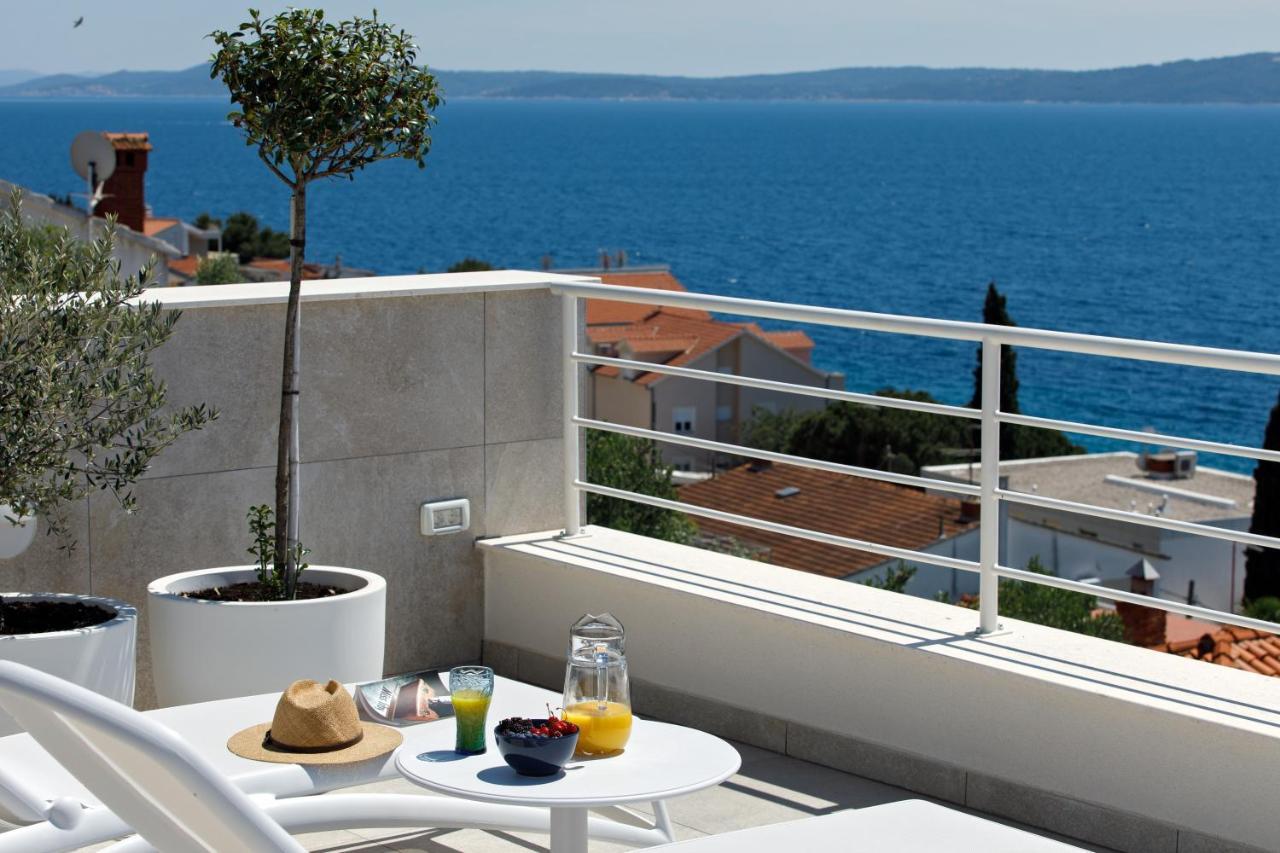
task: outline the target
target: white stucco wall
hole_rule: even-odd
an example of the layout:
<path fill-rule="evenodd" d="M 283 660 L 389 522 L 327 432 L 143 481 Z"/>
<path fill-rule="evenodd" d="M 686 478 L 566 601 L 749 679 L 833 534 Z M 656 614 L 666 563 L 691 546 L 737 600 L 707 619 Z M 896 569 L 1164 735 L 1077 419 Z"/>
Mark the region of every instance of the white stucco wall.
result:
<path fill-rule="evenodd" d="M 116 228 L 116 243 L 113 255 L 120 263 L 122 276 L 135 276 L 154 257 L 157 261 L 154 276 L 155 285 L 167 286 L 169 282 L 167 262 L 169 257 L 178 257 L 182 254 L 174 247 L 162 241 L 147 237 L 122 226 Z M 107 226 L 106 220 L 100 218 L 88 219 L 83 211 L 57 204 L 48 196 L 23 190 L 22 211 L 25 222 L 67 228 L 72 234 L 87 240 L 101 237 Z M 16 186 L 0 179 L 0 210 L 8 210 L 11 194 Z"/>

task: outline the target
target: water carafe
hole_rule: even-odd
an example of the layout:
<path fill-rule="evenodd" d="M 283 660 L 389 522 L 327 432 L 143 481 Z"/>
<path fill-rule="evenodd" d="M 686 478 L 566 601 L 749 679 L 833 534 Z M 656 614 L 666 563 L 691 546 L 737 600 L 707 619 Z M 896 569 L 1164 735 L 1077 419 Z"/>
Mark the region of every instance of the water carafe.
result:
<path fill-rule="evenodd" d="M 631 706 L 625 649 L 625 630 L 619 621 L 609 613 L 598 615 L 586 614 L 571 627 L 563 698 L 564 718 L 580 727 L 577 755 L 611 755 L 622 751 L 628 741 L 631 729 Z"/>

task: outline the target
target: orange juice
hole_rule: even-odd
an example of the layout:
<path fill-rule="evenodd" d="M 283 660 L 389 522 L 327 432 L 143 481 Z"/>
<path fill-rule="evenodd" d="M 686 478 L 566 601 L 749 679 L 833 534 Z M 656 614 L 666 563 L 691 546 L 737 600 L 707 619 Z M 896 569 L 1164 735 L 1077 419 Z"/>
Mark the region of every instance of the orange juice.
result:
<path fill-rule="evenodd" d="M 486 718 L 491 698 L 489 693 L 480 690 L 465 689 L 452 692 L 452 700 L 457 728 L 456 750 L 465 754 L 474 754 L 483 753 L 486 749 Z"/>
<path fill-rule="evenodd" d="M 632 714 L 629 706 L 619 702 L 600 703 L 593 700 L 581 702 L 564 709 L 563 719 L 577 725 L 580 729 L 576 752 L 585 755 L 606 755 L 621 751 L 628 741 L 632 724 Z"/>

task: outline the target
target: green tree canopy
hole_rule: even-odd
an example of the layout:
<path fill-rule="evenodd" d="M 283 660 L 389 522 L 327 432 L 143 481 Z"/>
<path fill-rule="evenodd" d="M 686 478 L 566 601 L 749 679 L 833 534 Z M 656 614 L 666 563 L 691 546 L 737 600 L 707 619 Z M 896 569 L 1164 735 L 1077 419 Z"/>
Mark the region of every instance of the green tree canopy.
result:
<path fill-rule="evenodd" d="M 672 478 L 672 468 L 662 461 L 656 442 L 608 432 L 588 430 L 586 434 L 587 478 L 590 482 L 670 500 L 679 499 Z M 587 494 L 587 518 L 589 523 L 636 534 L 686 544 L 691 542 L 697 529 L 685 514 L 643 504 L 594 494 Z"/>
<path fill-rule="evenodd" d="M 904 410 L 841 402 L 802 414 L 789 411 L 772 413 L 757 408 L 743 438 L 750 446 L 834 462 L 915 474 L 922 466 L 952 462 L 964 457 L 976 438 L 967 420 Z M 876 395 L 927 402 L 937 402 L 926 392 L 883 388 Z"/>
<path fill-rule="evenodd" d="M 205 213 L 198 216 L 195 223 L 198 227 L 207 228 L 211 225 L 218 225 L 222 231 L 222 247 L 225 252 L 235 253 L 239 258 L 240 263 L 246 263 L 256 257 L 275 258 L 289 257 L 290 250 L 288 234 L 265 227 L 261 227 L 257 218 L 248 212 L 240 211 L 230 215 L 224 224 Z"/>
<path fill-rule="evenodd" d="M 196 283 L 202 285 L 238 283 L 244 281 L 236 256 L 228 253 L 221 254 L 211 254 L 200 261 L 196 270 Z"/>
<path fill-rule="evenodd" d="M 152 266 L 137 276 L 122 277 L 114 257 L 114 222 L 102 238 L 86 243 L 60 228 L 26 227 L 20 217 L 21 195 L 14 193 L 8 210 L 0 215 L 0 503 L 9 504 L 18 518 L 42 514 L 51 533 L 66 535 L 65 505 L 98 490 L 111 492 L 128 511 L 136 507 L 131 488 L 158 453 L 188 431 L 202 427 L 217 414 L 202 405 L 165 411 L 167 395 L 164 383 L 157 378 L 149 357 L 171 335 L 180 312 L 162 310 L 157 302 L 132 303 L 152 281 Z"/>
<path fill-rule="evenodd" d="M 1254 469 L 1255 493 L 1250 532 L 1280 538 L 1280 463 L 1269 461 L 1259 461 Z M 1269 597 L 1280 597 L 1280 549 L 1250 547 L 1246 550 L 1244 596 L 1246 603 Z M 1280 450 L 1280 397 L 1271 410 L 1263 439 L 1263 449 Z"/>
<path fill-rule="evenodd" d="M 1002 615 L 1047 626 L 1122 642 L 1124 638 L 1123 622 L 1117 614 L 1107 611 L 1099 612 L 1097 596 L 1002 577 L 999 582 L 999 611 Z M 1046 575 L 1050 572 L 1043 567 L 1038 558 L 1032 557 L 1027 566 L 1028 571 Z"/>
<path fill-rule="evenodd" d="M 488 271 L 494 268 L 489 262 L 468 256 L 462 260 L 455 263 L 448 268 L 445 272 L 452 273 L 483 271 Z"/>

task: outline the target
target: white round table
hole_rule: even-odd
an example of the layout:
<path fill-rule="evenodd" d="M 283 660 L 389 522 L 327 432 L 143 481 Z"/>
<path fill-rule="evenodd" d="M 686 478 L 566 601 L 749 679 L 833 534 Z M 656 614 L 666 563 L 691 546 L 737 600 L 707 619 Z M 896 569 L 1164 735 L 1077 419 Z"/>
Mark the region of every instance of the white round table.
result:
<path fill-rule="evenodd" d="M 420 752 L 405 744 L 396 754 L 396 767 L 405 778 L 436 792 L 476 801 L 550 808 L 551 853 L 587 853 L 587 820 L 589 808 L 649 801 L 659 801 L 717 785 L 737 772 L 741 759 L 736 750 L 720 738 L 686 727 L 636 719 L 626 749 L 619 755 L 604 758 L 572 759 L 561 773 L 548 777 L 519 776 L 505 763 L 491 739 L 486 753 L 475 756 L 459 756 L 451 750 Z"/>

